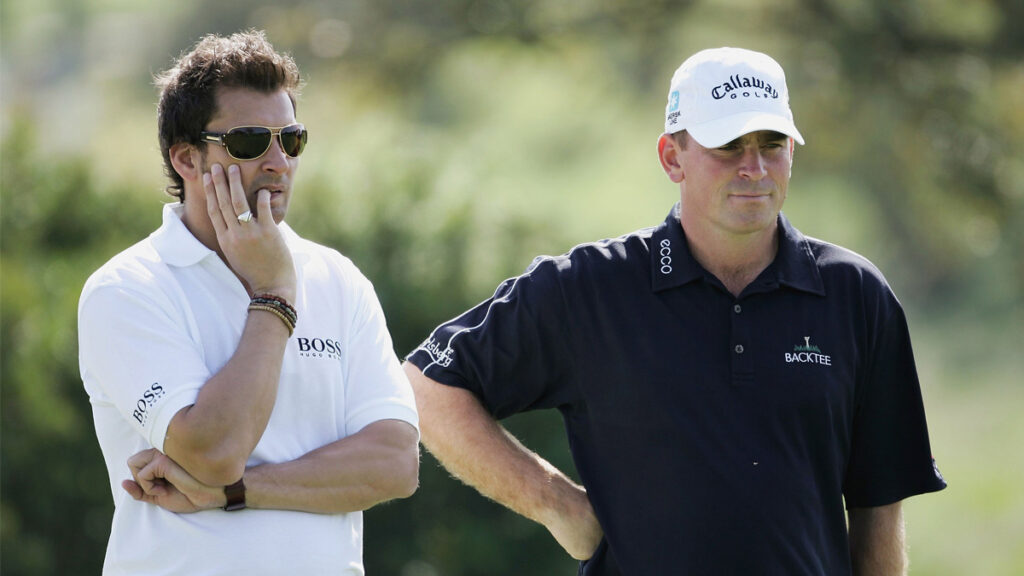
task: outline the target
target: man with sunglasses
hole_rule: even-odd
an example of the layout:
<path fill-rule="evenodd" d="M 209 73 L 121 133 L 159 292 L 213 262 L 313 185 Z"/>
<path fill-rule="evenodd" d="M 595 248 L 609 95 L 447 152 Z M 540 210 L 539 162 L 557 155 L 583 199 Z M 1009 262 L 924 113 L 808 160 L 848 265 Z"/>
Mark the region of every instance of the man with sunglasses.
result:
<path fill-rule="evenodd" d="M 584 560 L 581 575 L 785 575 L 902 574 L 905 566 L 900 500 L 946 486 L 934 466 L 904 312 L 877 268 L 854 253 L 800 234 L 780 212 L 787 191 L 795 144 L 804 142 L 793 121 L 783 69 L 768 55 L 726 47 L 700 52 L 683 63 L 672 79 L 658 153 L 664 172 L 678 188 L 679 200 L 661 225 L 609 240 L 583 244 L 563 256 L 537 258 L 523 275 L 505 281 L 490 299 L 441 326 L 409 356 L 406 367 L 417 396 L 424 443 L 452 473 L 491 498 L 544 525 L 571 556 Z M 512 438 L 495 419 L 538 408 L 557 408 L 563 416 L 581 486 Z"/>
<path fill-rule="evenodd" d="M 275 51 L 261 32 L 246 32 L 227 37 L 207 36 L 160 77 L 159 136 L 171 193 L 179 202 L 163 207 L 163 225 L 148 238 L 116 256 L 88 279 L 79 306 L 80 367 L 110 479 L 115 509 L 104 574 L 362 574 L 362 510 L 384 501 L 411 495 L 418 484 L 418 424 L 412 392 L 393 351 L 382 311 L 370 282 L 341 254 L 301 238 L 284 223 L 307 133 L 295 117 L 295 99 L 301 82 L 294 60 Z"/>

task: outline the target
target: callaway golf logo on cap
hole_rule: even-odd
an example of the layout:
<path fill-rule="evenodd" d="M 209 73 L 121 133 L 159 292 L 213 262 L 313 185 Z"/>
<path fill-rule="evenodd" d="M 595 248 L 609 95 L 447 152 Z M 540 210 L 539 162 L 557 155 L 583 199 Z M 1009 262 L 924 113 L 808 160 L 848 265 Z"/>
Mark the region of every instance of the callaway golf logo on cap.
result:
<path fill-rule="evenodd" d="M 779 94 L 770 84 L 756 77 L 747 77 L 731 76 L 728 81 L 719 86 L 715 86 L 711 91 L 711 96 L 717 100 L 727 97 L 735 99 L 741 96 L 745 98 L 778 98 Z"/>
<path fill-rule="evenodd" d="M 762 53 L 736 48 L 719 48 L 701 51 L 686 60 L 675 73 L 672 79 L 666 111 L 665 132 L 669 134 L 685 130 L 700 144 L 707 148 L 719 147 L 750 132 L 768 130 L 784 133 L 800 143 L 805 143 L 793 121 L 784 74 L 781 66 L 770 57 Z"/>

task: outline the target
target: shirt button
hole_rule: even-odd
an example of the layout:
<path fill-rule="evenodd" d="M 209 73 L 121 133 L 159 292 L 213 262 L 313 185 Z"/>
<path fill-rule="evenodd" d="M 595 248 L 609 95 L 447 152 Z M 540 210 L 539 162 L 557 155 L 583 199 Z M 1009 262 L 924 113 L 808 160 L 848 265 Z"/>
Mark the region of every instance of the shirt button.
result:
<path fill-rule="evenodd" d="M 741 305 L 737 304 L 735 304 L 733 310 L 734 308 L 734 312 L 738 314 L 741 313 L 742 309 Z"/>
<path fill-rule="evenodd" d="M 741 354 L 745 351 L 743 345 L 737 344 L 734 349 L 736 354 Z"/>

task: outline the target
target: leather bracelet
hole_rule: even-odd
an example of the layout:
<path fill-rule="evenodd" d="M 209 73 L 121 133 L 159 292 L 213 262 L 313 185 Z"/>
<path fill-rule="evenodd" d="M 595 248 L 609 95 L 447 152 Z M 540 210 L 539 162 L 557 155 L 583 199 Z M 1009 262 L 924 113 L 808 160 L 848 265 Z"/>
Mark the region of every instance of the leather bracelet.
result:
<path fill-rule="evenodd" d="M 245 486 L 242 478 L 230 485 L 224 487 L 224 491 L 226 498 L 226 504 L 223 509 L 226 511 L 236 511 L 246 508 L 246 501 Z"/>

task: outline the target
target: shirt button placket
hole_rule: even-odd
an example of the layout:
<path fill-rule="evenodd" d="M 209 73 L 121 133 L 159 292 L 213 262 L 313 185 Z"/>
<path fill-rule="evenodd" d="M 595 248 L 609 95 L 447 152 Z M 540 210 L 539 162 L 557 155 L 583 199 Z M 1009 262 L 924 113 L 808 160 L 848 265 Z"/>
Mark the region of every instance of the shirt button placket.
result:
<path fill-rule="evenodd" d="M 751 331 L 749 326 L 750 320 L 747 314 L 743 314 L 745 307 L 736 301 L 732 307 L 733 314 L 730 314 L 732 341 L 732 377 L 734 384 L 749 383 L 753 376 L 753 370 L 752 361 L 747 346 L 750 342 Z"/>

